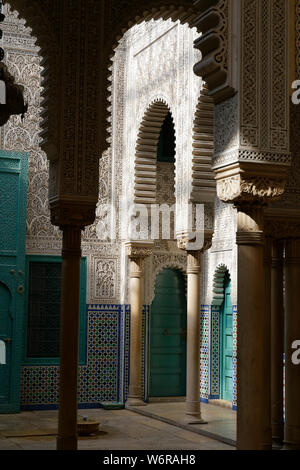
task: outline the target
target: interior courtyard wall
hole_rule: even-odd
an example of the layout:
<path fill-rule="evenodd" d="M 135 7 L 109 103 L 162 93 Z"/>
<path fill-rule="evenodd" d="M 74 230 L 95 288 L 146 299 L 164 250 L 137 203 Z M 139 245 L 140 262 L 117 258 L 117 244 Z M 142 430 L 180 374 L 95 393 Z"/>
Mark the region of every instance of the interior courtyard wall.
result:
<path fill-rule="evenodd" d="M 194 75 L 192 70 L 198 54 L 193 48 L 195 32 L 187 27 L 170 21 L 152 21 L 134 28 L 126 34 L 116 51 L 113 68 L 111 101 L 112 113 L 110 146 L 100 161 L 100 188 L 96 222 L 84 231 L 82 245 L 83 256 L 87 258 L 87 285 L 86 298 L 87 330 L 86 363 L 79 368 L 80 377 L 79 400 L 82 406 L 96 405 L 104 401 L 123 402 L 128 388 L 129 299 L 128 292 L 128 265 L 123 244 L 119 237 L 115 240 L 109 240 L 110 229 L 115 226 L 117 235 L 121 224 L 118 214 L 110 210 L 111 205 L 116 206 L 120 195 L 132 196 L 134 167 L 135 144 L 139 126 L 143 113 L 150 103 L 159 98 L 165 100 L 172 112 L 176 133 L 176 194 L 179 201 L 183 201 L 190 188 L 191 162 L 188 157 L 192 151 L 192 126 L 202 81 Z M 48 163 L 45 153 L 40 149 L 41 74 L 40 55 L 31 32 L 11 9 L 6 5 L 3 42 L 6 53 L 6 63 L 18 82 L 25 87 L 25 97 L 29 104 L 29 110 L 23 122 L 17 117 L 13 117 L 1 131 L 1 147 L 6 150 L 18 150 L 27 152 L 29 157 L 28 199 L 26 255 L 61 255 L 61 234 L 58 228 L 51 225 L 48 203 Z M 236 259 L 233 209 L 217 200 L 215 210 L 215 233 L 211 250 L 204 255 L 201 300 L 202 337 L 201 342 L 201 367 L 202 373 L 201 394 L 203 399 L 209 399 L 212 366 L 209 353 L 212 335 L 211 326 L 211 307 L 214 273 L 220 264 L 225 264 L 231 273 L 233 285 L 233 304 L 236 298 Z M 56 406 L 58 397 L 58 365 L 32 366 L 24 365 L 22 372 L 22 405 L 24 409 Z M 176 241 L 155 242 L 152 256 L 145 262 L 145 298 L 143 334 L 147 338 L 149 323 L 149 308 L 154 296 L 154 287 L 156 275 L 167 266 L 186 272 L 186 254 L 178 249 Z M 170 174 L 164 164 L 158 164 L 158 202 L 174 202 L 174 174 Z M 145 343 L 144 358 L 144 394 L 147 399 L 147 352 Z M 99 367 L 100 360 L 104 376 L 100 376 Z"/>
<path fill-rule="evenodd" d="M 123 400 L 125 341 L 125 330 L 126 306 L 121 306 L 119 300 L 120 292 L 118 275 L 120 271 L 119 253 L 120 249 L 119 243 L 109 243 L 105 234 L 106 220 L 103 208 L 109 201 L 111 194 L 111 152 L 109 148 L 100 161 L 100 183 L 99 202 L 96 221 L 92 226 L 86 228 L 83 234 L 82 249 L 83 256 L 87 258 L 86 315 L 87 324 L 85 364 L 79 367 L 80 380 L 79 403 L 98 406 L 101 401 L 119 402 Z M 6 54 L 6 64 L 18 83 L 24 86 L 24 96 L 29 105 L 28 111 L 23 122 L 19 117 L 12 117 L 5 127 L 0 128 L 1 146 L 2 150 L 27 152 L 29 161 L 26 236 L 26 257 L 33 255 L 41 257 L 46 255 L 61 256 L 62 240 L 60 229 L 50 224 L 50 213 L 48 201 L 48 175 L 49 165 L 46 155 L 40 148 L 41 140 L 39 136 L 41 117 L 41 58 L 30 29 L 25 26 L 25 21 L 19 18 L 17 12 L 11 10 L 7 3 L 4 8 L 6 18 L 3 27 L 4 34 L 3 44 Z M 22 372 L 21 408 L 25 409 L 56 407 L 58 402 L 58 385 L 59 369 L 58 365 L 50 365 L 48 361 L 43 365 L 23 365 Z M 102 360 L 104 372 L 101 377 L 98 371 L 98 363 Z"/>

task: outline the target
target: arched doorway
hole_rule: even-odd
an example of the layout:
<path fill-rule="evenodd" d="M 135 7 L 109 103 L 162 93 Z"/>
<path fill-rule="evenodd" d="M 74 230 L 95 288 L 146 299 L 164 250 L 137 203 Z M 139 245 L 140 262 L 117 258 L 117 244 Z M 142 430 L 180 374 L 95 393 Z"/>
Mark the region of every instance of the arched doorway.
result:
<path fill-rule="evenodd" d="M 224 279 L 224 299 L 221 307 L 220 322 L 220 394 L 222 400 L 232 401 L 233 391 L 233 314 L 231 298 L 231 280 L 228 271 L 226 271 Z"/>
<path fill-rule="evenodd" d="M 157 275 L 155 286 L 155 297 L 151 306 L 150 317 L 150 388 L 149 393 L 150 397 L 185 396 L 186 390 L 186 309 L 185 279 L 183 274 L 179 270 L 173 269 L 165 269 Z"/>

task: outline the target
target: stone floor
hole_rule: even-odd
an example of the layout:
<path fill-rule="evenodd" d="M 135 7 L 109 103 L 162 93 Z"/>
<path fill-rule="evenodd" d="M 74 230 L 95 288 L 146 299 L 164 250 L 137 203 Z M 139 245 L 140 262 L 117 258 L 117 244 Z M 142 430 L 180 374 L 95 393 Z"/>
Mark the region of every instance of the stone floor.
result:
<path fill-rule="evenodd" d="M 217 405 L 201 403 L 201 409 L 202 417 L 207 424 L 194 424 L 190 425 L 186 423 L 185 406 L 185 402 L 168 402 L 163 400 L 157 399 L 157 401 L 152 401 L 144 407 L 130 407 L 130 410 L 133 410 L 145 416 L 160 420 L 168 424 L 179 426 L 188 431 L 191 431 L 220 441 L 231 446 L 235 446 L 236 442 L 236 421 L 237 413 L 220 401 L 216 401 Z"/>
<path fill-rule="evenodd" d="M 150 417 L 127 409 L 121 410 L 110 410 L 98 409 L 96 410 L 79 410 L 79 416 L 85 416 L 89 419 L 96 419 L 100 421 L 99 433 L 93 436 L 79 438 L 79 450 L 235 450 L 231 446 L 207 436 L 198 434 L 195 429 L 191 430 L 170 424 L 159 419 Z M 55 450 L 56 444 L 57 422 L 58 411 L 34 411 L 32 412 L 25 412 L 15 415 L 0 415 L 0 450 Z M 171 406 L 166 406 L 166 414 L 162 409 L 162 404 L 150 404 L 146 407 L 143 407 L 144 413 L 147 407 L 149 412 L 154 414 L 158 412 L 162 415 L 166 415 L 176 420 L 176 412 L 171 410 Z M 228 420 L 226 410 L 220 408 L 216 410 L 209 405 L 203 416 L 213 418 L 216 427 L 218 421 L 215 414 L 219 411 L 219 423 L 222 424 L 222 416 L 225 416 L 224 429 Z M 176 402 L 175 407 L 184 405 Z"/>

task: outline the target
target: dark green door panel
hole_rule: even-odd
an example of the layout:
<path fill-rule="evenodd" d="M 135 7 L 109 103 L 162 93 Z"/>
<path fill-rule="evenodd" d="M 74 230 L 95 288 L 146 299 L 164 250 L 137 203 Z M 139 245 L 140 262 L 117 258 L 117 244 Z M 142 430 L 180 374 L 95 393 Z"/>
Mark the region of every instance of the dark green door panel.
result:
<path fill-rule="evenodd" d="M 231 298 L 231 286 L 228 274 L 225 278 L 224 301 L 221 317 L 221 398 L 228 401 L 232 401 L 233 389 L 233 339 L 232 335 L 233 331 L 233 318 Z"/>
<path fill-rule="evenodd" d="M 22 349 L 24 309 L 25 258 L 26 219 L 27 197 L 28 156 L 24 153 L 8 152 L 0 151 L 0 215 L 1 219 L 0 226 L 0 340 L 5 342 L 6 356 L 6 365 L 0 365 L 0 413 L 14 413 L 20 410 L 20 388 Z"/>
<path fill-rule="evenodd" d="M 150 319 L 150 396 L 184 396 L 186 392 L 186 307 L 185 284 L 184 276 L 178 271 L 171 269 L 166 269 L 157 276 L 155 287 L 155 298 L 151 306 Z"/>
<path fill-rule="evenodd" d="M 6 359 L 5 364 L 0 365 L 0 404 L 8 403 L 9 399 L 9 394 L 10 388 L 9 384 L 10 380 L 11 358 L 11 349 L 12 327 L 12 320 L 9 312 L 11 303 L 11 295 L 9 290 L 6 285 L 0 282 L 0 341 L 4 342 L 5 348 L 5 353 Z"/>

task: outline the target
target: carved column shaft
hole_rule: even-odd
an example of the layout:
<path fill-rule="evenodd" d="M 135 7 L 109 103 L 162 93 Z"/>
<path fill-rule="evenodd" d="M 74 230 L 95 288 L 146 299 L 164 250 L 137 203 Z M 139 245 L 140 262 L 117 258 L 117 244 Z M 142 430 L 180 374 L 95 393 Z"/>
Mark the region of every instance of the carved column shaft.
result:
<path fill-rule="evenodd" d="M 283 243 L 280 241 L 274 241 L 272 251 L 271 298 L 271 401 L 272 423 L 272 436 L 274 440 L 280 443 L 283 441 L 283 367 L 284 339 L 284 318 L 283 295 Z"/>
<path fill-rule="evenodd" d="M 187 420 L 192 423 L 202 423 L 200 405 L 200 287 L 201 259 L 202 255 L 201 251 L 188 251 L 187 254 L 187 368 L 186 391 L 186 410 Z"/>
<path fill-rule="evenodd" d="M 237 336 L 238 372 L 238 402 L 237 425 L 237 448 L 244 450 L 262 450 L 271 448 L 271 436 L 266 436 L 266 430 L 264 412 L 266 404 L 265 399 L 265 344 L 266 338 L 264 308 L 264 275 L 263 258 L 264 254 L 263 215 L 262 207 L 258 206 L 249 207 L 243 206 L 238 208 L 238 228 L 237 233 L 238 255 L 238 332 Z"/>
<path fill-rule="evenodd" d="M 285 362 L 286 384 L 286 400 L 284 441 L 289 448 L 300 450 L 300 409 L 299 405 L 300 385 L 300 365 L 293 364 L 292 357 L 293 351 L 292 346 L 293 342 L 300 339 L 299 291 L 300 267 L 300 238 L 298 239 L 291 239 L 286 241 L 285 250 L 285 341 L 286 347 Z"/>
<path fill-rule="evenodd" d="M 80 296 L 80 271 L 81 249 L 81 229 L 78 227 L 67 226 L 63 228 L 62 272 L 61 316 L 60 331 L 60 377 L 59 400 L 59 416 L 57 446 L 57 450 L 77 450 L 77 392 L 78 358 L 79 320 Z"/>

